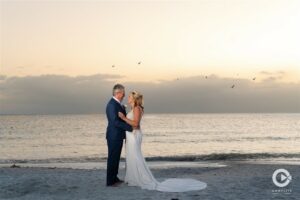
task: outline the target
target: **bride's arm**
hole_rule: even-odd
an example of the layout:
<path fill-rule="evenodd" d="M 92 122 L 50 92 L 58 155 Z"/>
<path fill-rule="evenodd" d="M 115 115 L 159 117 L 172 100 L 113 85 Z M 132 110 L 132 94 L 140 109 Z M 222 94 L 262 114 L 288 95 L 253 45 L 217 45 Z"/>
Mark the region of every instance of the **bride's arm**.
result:
<path fill-rule="evenodd" d="M 139 127 L 141 116 L 141 112 L 142 112 L 140 107 L 136 107 L 133 109 L 134 119 L 132 120 L 128 119 L 123 113 L 119 112 L 119 117 L 123 120 L 128 124 L 134 127 Z"/>

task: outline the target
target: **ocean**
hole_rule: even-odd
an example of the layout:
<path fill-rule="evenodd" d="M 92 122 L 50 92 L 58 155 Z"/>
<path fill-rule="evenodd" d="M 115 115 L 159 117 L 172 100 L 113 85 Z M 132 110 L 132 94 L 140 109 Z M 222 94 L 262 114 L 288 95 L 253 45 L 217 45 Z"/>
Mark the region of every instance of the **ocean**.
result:
<path fill-rule="evenodd" d="M 194 114 L 149 114 L 145 113 L 141 125 L 143 133 L 143 142 L 142 151 L 147 160 L 183 160 L 187 161 L 202 160 L 265 158 L 300 158 L 300 114 Z M 78 163 L 105 161 L 107 156 L 107 149 L 105 135 L 107 122 L 105 115 L 99 114 L 91 115 L 0 115 L 0 164 L 11 163 L 23 163 L 80 162 Z M 125 149 L 122 150 L 122 159 L 125 155 Z"/>

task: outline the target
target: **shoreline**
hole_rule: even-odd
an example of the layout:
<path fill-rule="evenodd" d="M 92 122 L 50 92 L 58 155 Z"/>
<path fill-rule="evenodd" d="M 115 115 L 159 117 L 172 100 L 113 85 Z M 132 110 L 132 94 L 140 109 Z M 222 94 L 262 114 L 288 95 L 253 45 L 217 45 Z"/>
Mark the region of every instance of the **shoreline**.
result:
<path fill-rule="evenodd" d="M 108 164 L 105 161 L 101 162 L 89 162 L 81 163 L 77 162 L 55 163 L 14 163 L 0 164 L 0 169 L 3 168 L 47 168 L 68 169 L 74 169 L 95 170 L 106 170 L 106 164 Z M 148 166 L 152 169 L 160 169 L 176 167 L 179 168 L 190 167 L 188 168 L 207 167 L 225 167 L 226 165 L 221 162 L 204 161 L 198 162 L 200 161 L 188 161 L 190 162 L 184 161 L 147 161 Z M 119 168 L 121 170 L 125 170 L 125 162 L 121 160 Z M 15 165 L 15 167 L 11 166 Z"/>
<path fill-rule="evenodd" d="M 200 160 L 191 161 L 181 160 L 151 160 L 146 159 L 147 164 L 153 168 L 176 167 L 200 167 L 198 166 L 214 167 L 218 166 L 223 167 L 229 164 L 237 163 L 260 164 L 272 164 L 276 165 L 280 164 L 285 165 L 300 165 L 300 158 L 268 158 L 264 159 L 240 159 L 218 160 L 206 160 L 198 161 Z M 42 168 L 56 168 L 79 169 L 106 169 L 106 160 L 100 160 L 102 161 L 80 162 L 21 162 L 14 162 L 0 163 L 0 168 Z M 125 169 L 125 160 L 121 158 L 119 169 Z"/>
<path fill-rule="evenodd" d="M 226 161 L 261 160 L 296 160 L 300 161 L 300 153 L 263 153 L 257 152 L 259 153 L 217 153 L 205 154 L 183 155 L 178 155 L 154 156 L 144 157 L 147 162 L 158 161 L 177 162 L 175 161 L 182 162 L 188 162 L 217 161 L 221 162 L 222 161 Z M 0 165 L 4 164 L 17 163 L 85 163 L 102 162 L 106 162 L 107 157 L 103 157 L 96 155 L 90 156 L 68 157 L 54 158 L 50 158 L 43 159 L 35 158 L 27 158 L 23 159 L 13 158 L 0 159 Z M 122 155 L 119 161 L 125 161 L 125 157 Z"/>

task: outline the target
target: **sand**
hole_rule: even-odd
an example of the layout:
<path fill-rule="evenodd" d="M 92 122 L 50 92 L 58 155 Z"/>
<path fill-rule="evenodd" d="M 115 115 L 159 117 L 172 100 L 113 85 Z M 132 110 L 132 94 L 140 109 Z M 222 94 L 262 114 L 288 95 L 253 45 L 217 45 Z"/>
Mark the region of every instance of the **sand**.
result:
<path fill-rule="evenodd" d="M 299 163 L 285 163 L 268 161 L 225 161 L 223 162 L 215 161 L 209 162 L 148 162 L 151 169 L 155 177 L 161 177 L 157 180 L 162 180 L 166 178 L 193 178 L 198 179 L 207 183 L 208 187 L 205 190 L 180 193 L 168 193 L 153 191 L 143 190 L 137 187 L 130 187 L 125 184 L 115 188 L 105 186 L 105 180 L 106 174 L 105 167 L 105 163 L 73 164 L 60 166 L 53 164 L 56 168 L 49 166 L 17 164 L 21 168 L 13 168 L 2 166 L 0 169 L 0 199 L 31 199 L 35 200 L 46 199 L 95 199 L 99 200 L 122 199 L 140 199 L 144 200 L 173 199 L 209 199 L 213 200 L 220 199 L 264 199 L 300 199 L 300 167 Z M 283 168 L 288 170 L 292 176 L 292 180 L 289 185 L 284 188 L 279 188 L 272 183 L 272 175 L 275 169 Z M 119 177 L 124 178 L 124 163 L 122 163 L 120 168 Z M 62 168 L 72 166 L 79 169 Z"/>

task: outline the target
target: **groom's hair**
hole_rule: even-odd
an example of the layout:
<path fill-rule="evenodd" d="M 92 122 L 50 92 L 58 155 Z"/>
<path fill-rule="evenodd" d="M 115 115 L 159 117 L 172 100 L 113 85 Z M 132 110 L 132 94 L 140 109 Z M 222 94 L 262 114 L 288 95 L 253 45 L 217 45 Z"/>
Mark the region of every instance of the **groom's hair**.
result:
<path fill-rule="evenodd" d="M 112 90 L 113 97 L 117 92 L 121 91 L 124 91 L 125 89 L 125 87 L 121 84 L 116 84 L 115 86 L 114 84 L 113 91 Z"/>

